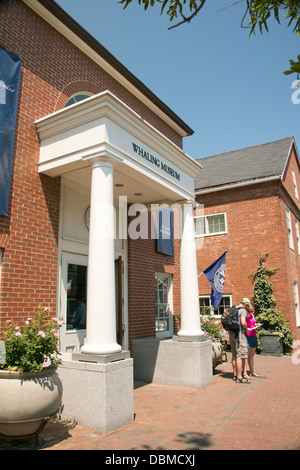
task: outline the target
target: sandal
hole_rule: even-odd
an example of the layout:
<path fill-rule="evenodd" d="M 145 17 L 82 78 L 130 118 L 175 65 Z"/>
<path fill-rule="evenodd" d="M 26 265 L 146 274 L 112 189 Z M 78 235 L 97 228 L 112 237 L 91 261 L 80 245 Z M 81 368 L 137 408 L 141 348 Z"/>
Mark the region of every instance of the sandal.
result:
<path fill-rule="evenodd" d="M 252 373 L 250 374 L 252 377 L 256 377 L 261 378 L 262 376 L 260 374 L 256 373 Z"/>
<path fill-rule="evenodd" d="M 251 382 L 250 380 L 243 377 L 242 379 L 238 379 L 237 377 L 236 382 L 237 383 L 245 383 L 250 384 Z"/>
<path fill-rule="evenodd" d="M 234 375 L 233 377 L 233 381 L 236 382 L 237 378 L 238 377 Z"/>

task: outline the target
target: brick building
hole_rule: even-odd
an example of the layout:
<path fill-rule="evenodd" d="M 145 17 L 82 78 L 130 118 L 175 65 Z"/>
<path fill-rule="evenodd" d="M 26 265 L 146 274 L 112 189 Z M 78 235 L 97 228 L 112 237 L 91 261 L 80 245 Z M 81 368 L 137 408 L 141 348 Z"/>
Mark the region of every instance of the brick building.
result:
<path fill-rule="evenodd" d="M 253 285 L 248 276 L 256 271 L 261 253 L 269 252 L 268 266 L 280 269 L 272 279 L 276 289 L 275 294 L 278 309 L 288 317 L 293 333 L 299 337 L 300 325 L 299 296 L 300 278 L 300 212 L 299 197 L 300 179 L 299 156 L 294 139 L 290 137 L 281 140 L 206 158 L 199 160 L 203 167 L 199 179 L 195 179 L 196 201 L 204 206 L 203 214 L 196 214 L 196 235 L 204 244 L 198 251 L 198 270 L 199 274 L 227 249 L 233 246 L 226 256 L 226 277 L 223 297 L 219 310 L 216 314 L 221 314 L 224 305 L 236 305 L 242 297 L 251 297 L 253 293 Z M 200 307 L 210 306 L 210 285 L 203 274 L 199 279 Z"/>
<path fill-rule="evenodd" d="M 114 406 L 119 411 L 107 417 L 114 422 L 94 422 L 93 406 L 87 423 L 85 414 L 82 422 L 104 430 L 113 429 L 132 420 L 132 386 L 133 362 L 127 350 L 132 352 L 134 339 L 150 337 L 154 363 L 148 366 L 151 375 L 156 362 L 164 367 L 163 376 L 168 375 L 171 382 L 179 379 L 178 367 L 183 358 L 183 383 L 191 384 L 189 376 L 201 387 L 211 382 L 211 347 L 200 327 L 196 258 L 193 217 L 194 196 L 194 179 L 202 167 L 182 150 L 183 137 L 193 134 L 193 130 L 52 0 L 1 0 L 0 5 L 0 53 L 12 54 L 22 61 L 7 212 L 0 216 L 1 284 L 1 329 L 8 318 L 21 322 L 32 316 L 40 305 L 50 307 L 53 315 L 64 318 L 60 336 L 60 350 L 66 355 L 63 367 L 65 400 L 70 406 L 75 395 L 80 399 L 85 382 L 80 382 L 87 372 L 82 363 L 92 361 L 100 378 L 104 375 L 103 390 L 108 387 L 101 402 L 95 392 L 89 392 L 105 410 Z M 174 232 L 178 233 L 171 253 L 158 248 L 158 234 L 164 230 L 171 230 L 171 217 L 159 225 L 156 214 L 173 206 Z M 159 353 L 156 342 L 175 333 L 176 338 L 167 342 L 162 361 L 156 359 Z M 1 80 L 0 114 L 11 84 Z M 77 323 L 74 313 L 81 300 L 87 305 Z M 65 419 L 73 419 L 81 405 L 68 413 Z M 201 374 L 192 371 L 200 362 L 204 364 Z M 181 324 L 177 325 L 172 319 L 180 314 Z M 197 343 L 190 349 L 185 339 Z M 185 356 L 189 350 L 190 370 Z M 78 394 L 74 392 L 78 373 Z M 141 370 L 146 370 L 143 358 Z M 176 373 L 171 369 L 176 361 Z"/>

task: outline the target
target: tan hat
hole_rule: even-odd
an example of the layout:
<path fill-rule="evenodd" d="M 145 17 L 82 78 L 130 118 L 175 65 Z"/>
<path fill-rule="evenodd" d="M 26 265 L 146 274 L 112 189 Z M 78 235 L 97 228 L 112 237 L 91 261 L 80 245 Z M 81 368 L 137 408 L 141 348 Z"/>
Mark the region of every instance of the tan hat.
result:
<path fill-rule="evenodd" d="M 249 299 L 247 298 L 243 298 L 241 301 L 242 304 L 246 305 L 251 309 L 253 309 L 253 307 Z"/>

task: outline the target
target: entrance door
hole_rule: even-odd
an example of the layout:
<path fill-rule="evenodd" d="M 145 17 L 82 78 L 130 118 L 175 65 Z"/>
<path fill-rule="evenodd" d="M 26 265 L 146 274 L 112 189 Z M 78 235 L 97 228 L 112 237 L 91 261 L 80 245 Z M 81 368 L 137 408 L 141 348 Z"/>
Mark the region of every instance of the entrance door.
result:
<path fill-rule="evenodd" d="M 61 315 L 63 318 L 63 324 L 60 335 L 61 337 L 60 346 L 61 352 L 80 352 L 80 348 L 84 343 L 86 332 L 86 317 L 87 271 L 88 257 L 69 253 L 63 253 L 62 258 L 62 274 L 61 297 Z"/>
<path fill-rule="evenodd" d="M 117 343 L 123 347 L 124 347 L 124 335 L 125 331 L 124 316 L 124 295 L 123 284 L 124 264 L 122 256 L 118 256 L 117 259 L 115 256 L 115 280 L 116 314 L 117 338 Z"/>

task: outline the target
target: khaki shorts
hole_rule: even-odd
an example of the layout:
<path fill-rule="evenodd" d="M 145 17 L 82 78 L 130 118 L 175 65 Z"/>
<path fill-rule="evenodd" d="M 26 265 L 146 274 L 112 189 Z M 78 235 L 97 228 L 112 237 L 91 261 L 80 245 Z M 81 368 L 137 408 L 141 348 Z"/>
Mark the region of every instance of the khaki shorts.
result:
<path fill-rule="evenodd" d="M 240 331 L 236 338 L 236 334 L 235 333 L 230 331 L 229 333 L 229 337 L 232 355 L 234 357 L 240 358 L 243 359 L 247 358 L 248 354 L 247 345 L 247 338 L 245 334 L 244 334 Z"/>

